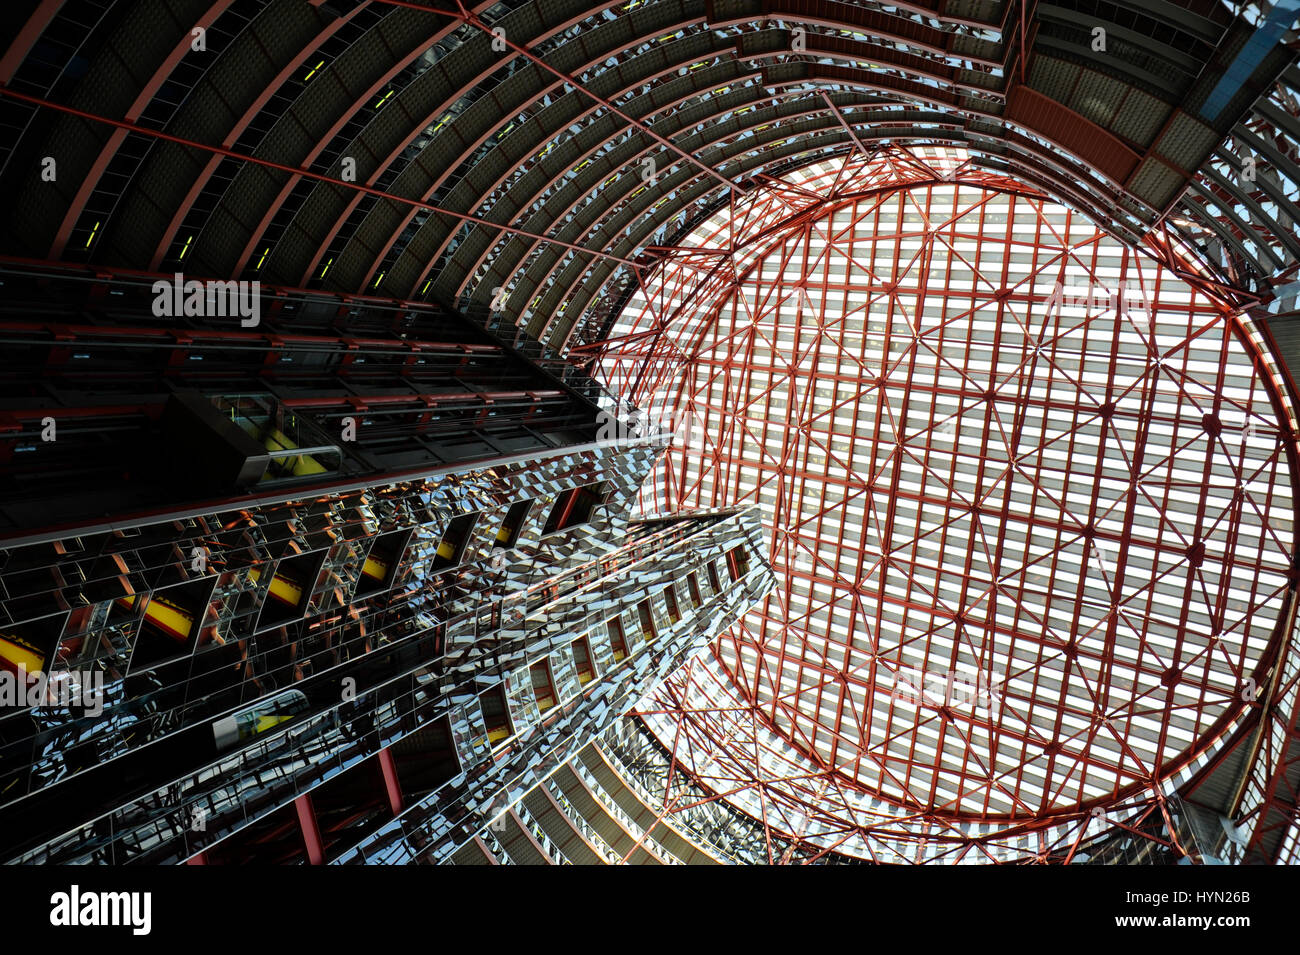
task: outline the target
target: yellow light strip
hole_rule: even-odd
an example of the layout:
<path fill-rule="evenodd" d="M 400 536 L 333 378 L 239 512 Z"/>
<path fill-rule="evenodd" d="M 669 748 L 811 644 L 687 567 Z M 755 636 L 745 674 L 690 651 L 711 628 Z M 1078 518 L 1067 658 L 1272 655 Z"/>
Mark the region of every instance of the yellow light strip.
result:
<path fill-rule="evenodd" d="M 385 562 L 379 560 L 372 556 L 368 556 L 363 564 L 362 573 L 377 580 L 382 580 L 387 574 L 389 565 Z"/>

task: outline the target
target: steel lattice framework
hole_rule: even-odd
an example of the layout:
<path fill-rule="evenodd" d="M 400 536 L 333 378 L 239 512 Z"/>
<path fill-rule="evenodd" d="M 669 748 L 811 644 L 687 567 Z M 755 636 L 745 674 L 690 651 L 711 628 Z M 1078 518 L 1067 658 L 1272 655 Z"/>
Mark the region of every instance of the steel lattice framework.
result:
<path fill-rule="evenodd" d="M 642 496 L 647 511 L 759 502 L 764 512 L 780 588 L 643 708 L 645 717 L 692 778 L 788 837 L 882 860 L 1065 858 L 1112 823 L 1138 829 L 1251 713 L 1252 692 L 1289 641 L 1294 555 L 1294 426 L 1273 368 L 1229 296 L 1199 277 L 1178 244 L 1156 236 L 1139 249 L 1124 246 L 1083 217 L 1010 180 L 976 170 L 953 148 L 890 146 L 813 166 L 785 181 L 762 179 L 663 258 L 609 340 L 580 351 L 625 398 L 678 428 L 678 439 Z"/>

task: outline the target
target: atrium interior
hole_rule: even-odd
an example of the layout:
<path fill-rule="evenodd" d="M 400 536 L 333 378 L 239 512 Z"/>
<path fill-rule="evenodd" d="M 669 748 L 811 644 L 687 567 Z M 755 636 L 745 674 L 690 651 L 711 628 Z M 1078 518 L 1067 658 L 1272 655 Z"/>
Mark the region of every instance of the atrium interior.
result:
<path fill-rule="evenodd" d="M 28 0 L 0 57 L 0 833 L 0 862 L 24 864 L 1293 864 L 1300 861 L 1300 32 L 1300 0 L 498 0 Z"/>

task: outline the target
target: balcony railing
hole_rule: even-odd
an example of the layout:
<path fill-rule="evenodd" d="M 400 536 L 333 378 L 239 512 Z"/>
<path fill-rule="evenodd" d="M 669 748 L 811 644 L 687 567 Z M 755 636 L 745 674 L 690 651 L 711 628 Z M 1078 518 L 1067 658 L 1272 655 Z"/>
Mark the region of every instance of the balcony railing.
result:
<path fill-rule="evenodd" d="M 573 805 L 553 778 L 548 778 L 544 784 L 547 791 L 560 807 L 569 820 L 598 852 L 612 865 L 621 865 L 626 863 L 618 854 L 590 824 L 577 808 Z"/>
<path fill-rule="evenodd" d="M 572 770 L 579 776 L 599 802 L 604 810 L 614 817 L 632 837 L 638 840 L 641 847 L 665 865 L 682 865 L 683 863 L 663 847 L 629 816 L 605 789 L 579 758 L 570 763 Z"/>

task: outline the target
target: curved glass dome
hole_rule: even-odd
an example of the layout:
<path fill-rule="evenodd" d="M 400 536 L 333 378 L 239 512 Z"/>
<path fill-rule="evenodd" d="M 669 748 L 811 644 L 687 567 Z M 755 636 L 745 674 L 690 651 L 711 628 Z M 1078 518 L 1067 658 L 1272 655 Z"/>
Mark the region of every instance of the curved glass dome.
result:
<path fill-rule="evenodd" d="M 888 148 L 760 182 L 663 256 L 623 315 L 600 369 L 613 390 L 681 429 L 640 502 L 647 512 L 753 504 L 761 507 L 779 587 L 645 708 L 649 724 L 701 782 L 790 836 L 866 856 L 910 842 L 995 849 L 998 858 L 1041 853 L 1127 814 L 1186 779 L 1247 712 L 1258 680 L 1284 640 L 1277 632 L 1294 546 L 1290 413 L 1252 331 L 1170 243 L 1128 248 L 1086 218 L 1011 181 L 970 170 L 957 150 Z"/>

